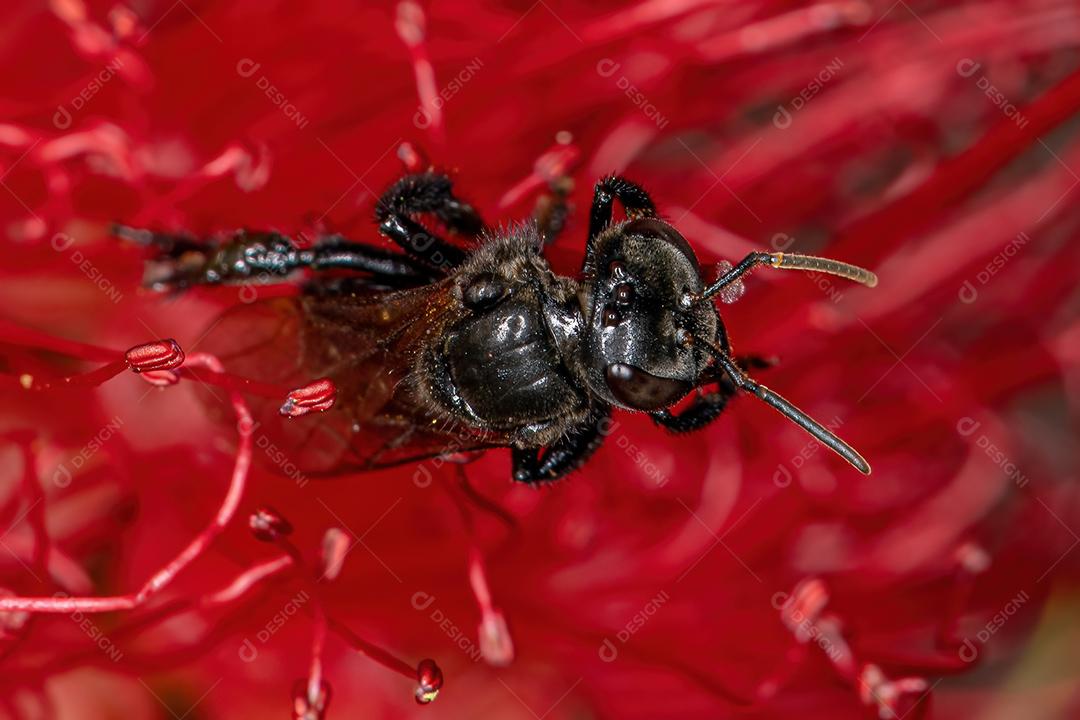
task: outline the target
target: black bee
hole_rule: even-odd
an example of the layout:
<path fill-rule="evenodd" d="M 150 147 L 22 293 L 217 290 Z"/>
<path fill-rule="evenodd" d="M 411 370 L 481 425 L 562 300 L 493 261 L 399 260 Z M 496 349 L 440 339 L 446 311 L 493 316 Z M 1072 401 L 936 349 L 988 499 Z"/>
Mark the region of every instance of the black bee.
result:
<path fill-rule="evenodd" d="M 448 454 L 510 446 L 514 480 L 533 483 L 555 480 L 580 467 L 601 444 L 612 408 L 649 413 L 656 423 L 677 433 L 696 430 L 715 420 L 738 389 L 755 394 L 866 474 L 871 468 L 857 452 L 811 418 L 745 374 L 757 361 L 735 357 L 712 297 L 739 287 L 741 275 L 759 265 L 830 272 L 872 286 L 877 278 L 866 270 L 827 259 L 782 253 L 752 253 L 707 286 L 692 247 L 672 225 L 661 219 L 644 189 L 616 175 L 596 184 L 583 265 L 578 279 L 554 274 L 542 254 L 545 242 L 560 228 L 565 211 L 500 232 L 489 232 L 473 207 L 455 197 L 449 177 L 430 172 L 406 176 L 389 188 L 375 206 L 379 231 L 404 252 L 391 251 L 328 236 L 305 248 L 279 234 L 241 232 L 214 248 L 182 238 L 119 227 L 117 234 L 155 243 L 162 253 L 149 267 L 149 283 L 158 289 L 283 278 L 301 269 L 320 272 L 294 296 L 236 306 L 217 321 L 206 342 L 231 371 L 263 381 L 298 386 L 320 376 L 332 379 L 339 390 L 333 411 L 286 422 L 269 406 L 260 419 L 277 450 L 311 473 L 385 467 Z M 419 221 L 429 215 L 452 233 L 476 240 L 468 251 L 439 237 Z M 625 208 L 626 221 L 612 222 L 615 200 Z M 677 415 L 670 409 L 691 392 L 695 398 Z"/>

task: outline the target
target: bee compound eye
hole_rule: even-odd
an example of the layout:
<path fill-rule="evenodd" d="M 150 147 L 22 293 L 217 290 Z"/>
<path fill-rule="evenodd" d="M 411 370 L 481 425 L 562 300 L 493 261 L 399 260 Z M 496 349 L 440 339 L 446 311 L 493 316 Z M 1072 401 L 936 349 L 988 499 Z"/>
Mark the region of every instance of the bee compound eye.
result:
<path fill-rule="evenodd" d="M 693 388 L 689 383 L 675 379 L 659 377 L 631 365 L 620 363 L 607 365 L 605 372 L 605 380 L 614 397 L 626 406 L 642 410 L 657 410 L 672 404 L 687 394 Z"/>
<path fill-rule="evenodd" d="M 465 306 L 473 310 L 485 310 L 495 306 L 508 294 L 509 288 L 505 283 L 490 273 L 482 273 L 473 279 L 463 292 L 462 299 Z"/>

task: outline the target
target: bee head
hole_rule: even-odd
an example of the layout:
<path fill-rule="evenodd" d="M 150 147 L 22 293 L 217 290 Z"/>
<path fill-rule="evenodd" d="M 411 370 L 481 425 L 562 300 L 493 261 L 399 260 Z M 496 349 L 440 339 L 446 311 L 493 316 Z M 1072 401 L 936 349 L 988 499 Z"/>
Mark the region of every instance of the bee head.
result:
<path fill-rule="evenodd" d="M 597 238 L 591 265 L 592 274 L 585 291 L 586 353 L 589 358 L 588 381 L 592 390 L 615 405 L 634 410 L 654 411 L 671 406 L 697 386 L 709 359 L 708 353 L 694 345 L 693 337 L 715 338 L 719 319 L 713 303 L 688 303 L 687 298 L 703 289 L 700 266 L 690 245 L 672 225 L 655 218 L 643 218 L 613 225 Z"/>

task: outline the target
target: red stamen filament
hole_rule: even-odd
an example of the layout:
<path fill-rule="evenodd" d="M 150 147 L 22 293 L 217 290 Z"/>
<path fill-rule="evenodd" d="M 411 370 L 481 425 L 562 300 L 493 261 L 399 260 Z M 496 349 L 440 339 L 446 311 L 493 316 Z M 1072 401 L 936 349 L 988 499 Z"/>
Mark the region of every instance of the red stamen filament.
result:
<path fill-rule="evenodd" d="M 220 387 L 228 391 L 240 391 L 275 400 L 286 399 L 298 389 L 263 382 L 226 372 L 219 366 L 212 368 L 188 362 L 174 369 L 140 366 L 138 371 L 132 363 L 132 354 L 137 359 L 144 355 L 140 350 L 156 344 L 150 343 L 134 347 L 125 353 L 110 349 L 56 337 L 0 319 L 0 342 L 27 348 L 52 352 L 76 359 L 94 362 L 106 361 L 107 364 L 89 372 L 73 376 L 41 380 L 26 372 L 13 380 L 25 389 L 36 391 L 49 391 L 72 387 L 91 387 L 101 385 L 129 367 L 154 384 L 165 385 L 172 383 L 172 379 L 163 374 L 170 372 L 189 376 L 211 386 Z"/>
<path fill-rule="evenodd" d="M 285 537 L 277 537 L 274 542 L 285 551 L 302 571 L 304 582 L 315 601 L 312 612 L 315 624 L 315 632 L 312 645 L 312 656 L 310 680 L 317 675 L 321 677 L 321 657 L 325 642 L 326 629 L 331 630 L 353 648 L 388 669 L 415 680 L 417 673 L 417 668 L 398 658 L 388 651 L 366 640 L 326 613 L 321 594 L 321 590 L 314 571 L 308 566 L 298 548 Z M 320 686 L 318 682 L 313 683 L 309 682 L 309 686 L 316 689 Z"/>
<path fill-rule="evenodd" d="M 489 664 L 497 666 L 505 666 L 511 663 L 514 657 L 514 645 L 503 614 L 494 604 L 487 578 L 486 569 L 482 554 L 475 539 L 475 523 L 471 510 L 458 494 L 462 489 L 451 487 L 451 493 L 461 513 L 470 541 L 468 564 L 468 574 L 470 587 L 481 612 L 481 622 L 478 628 L 478 637 L 482 655 Z M 461 488 L 469 485 L 464 467 L 458 465 L 457 472 Z"/>
<path fill-rule="evenodd" d="M 240 440 L 228 491 L 216 515 L 209 525 L 192 540 L 176 557 L 152 576 L 136 593 L 116 596 L 56 598 L 52 597 L 20 597 L 0 598 L 0 611 L 25 611 L 37 613 L 68 613 L 78 611 L 93 613 L 136 608 L 170 584 L 175 577 L 204 552 L 209 545 L 223 530 L 234 515 L 245 488 L 247 475 L 251 461 L 251 432 L 253 421 L 247 404 L 238 393 L 232 392 L 231 401 L 238 420 L 237 426 Z M 222 369 L 220 362 L 212 356 L 202 352 L 188 357 L 185 366 L 205 367 L 220 373 Z"/>
<path fill-rule="evenodd" d="M 417 3 L 406 0 L 398 4 L 395 28 L 409 52 L 421 108 L 416 117 L 418 127 L 426 127 L 436 141 L 441 143 L 444 138 L 441 98 L 438 96 L 434 68 L 429 58 L 426 45 L 425 13 Z"/>
<path fill-rule="evenodd" d="M 52 553 L 51 539 L 45 527 L 45 494 L 35 472 L 35 456 L 31 446 L 32 434 L 28 431 L 16 431 L 7 433 L 2 437 L 19 446 L 23 456 L 23 471 L 20 483 L 20 494 L 27 508 L 25 516 L 32 528 L 33 544 L 32 564 L 36 572 L 43 578 L 49 575 L 48 561 Z"/>

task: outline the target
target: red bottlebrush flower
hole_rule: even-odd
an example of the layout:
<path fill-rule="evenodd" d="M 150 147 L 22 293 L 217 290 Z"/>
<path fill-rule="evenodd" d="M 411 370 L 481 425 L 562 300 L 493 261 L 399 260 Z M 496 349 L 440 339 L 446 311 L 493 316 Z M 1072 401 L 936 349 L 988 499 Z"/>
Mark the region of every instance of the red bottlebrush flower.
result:
<path fill-rule="evenodd" d="M 0 269 L 0 717 L 305 717 L 438 717 L 1071 718 L 1080 710 L 1075 621 L 1080 539 L 1075 440 L 1080 391 L 1079 205 L 1080 9 L 1062 0 L 1003 2 L 645 2 L 626 6 L 524 1 L 471 7 L 419 4 L 56 1 L 5 5 L 0 129 L 0 219 L 7 259 Z M 310 477 L 247 409 L 249 398 L 266 399 L 299 427 L 335 402 L 333 385 L 283 386 L 201 346 L 223 309 L 296 291 L 272 278 L 164 295 L 142 287 L 159 279 L 136 230 L 117 238 L 115 224 L 207 239 L 242 227 L 280 231 L 304 246 L 331 232 L 383 247 L 371 218 L 375 196 L 403 173 L 432 165 L 451 171 L 456 187 L 495 227 L 572 203 L 563 232 L 545 252 L 557 269 L 572 274 L 579 264 L 594 180 L 616 171 L 642 183 L 709 268 L 756 251 L 816 253 L 873 269 L 881 281 L 872 290 L 820 275 L 759 270 L 720 307 L 734 346 L 778 361 L 754 374 L 845 437 L 875 468 L 864 478 L 761 403 L 740 399 L 703 432 L 671 436 L 640 415 L 616 413 L 599 452 L 568 480 L 539 490 L 511 482 L 505 451 L 465 454 L 364 474 Z"/>

